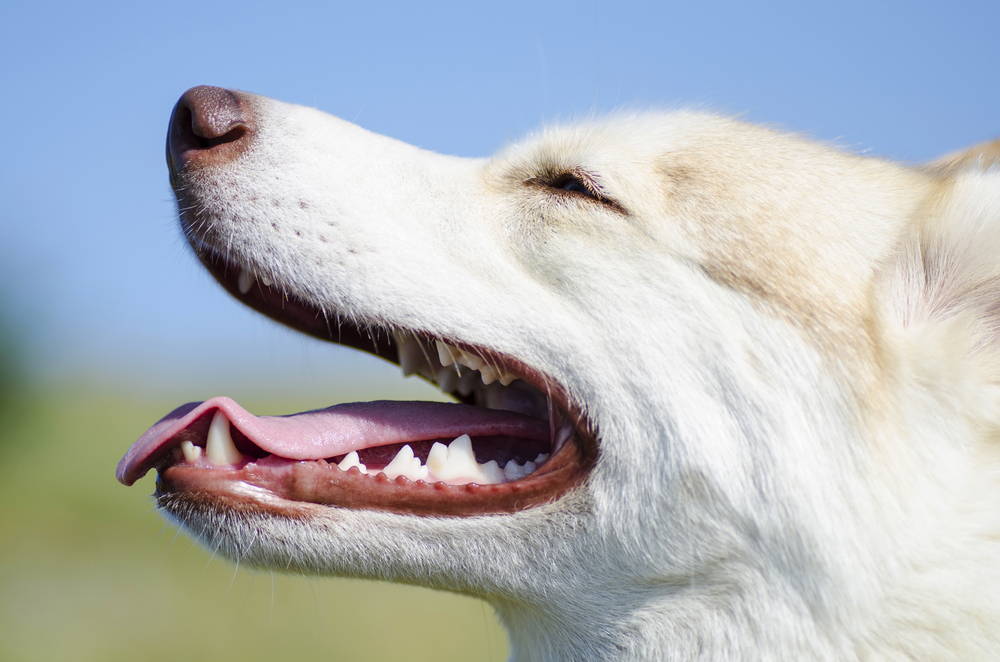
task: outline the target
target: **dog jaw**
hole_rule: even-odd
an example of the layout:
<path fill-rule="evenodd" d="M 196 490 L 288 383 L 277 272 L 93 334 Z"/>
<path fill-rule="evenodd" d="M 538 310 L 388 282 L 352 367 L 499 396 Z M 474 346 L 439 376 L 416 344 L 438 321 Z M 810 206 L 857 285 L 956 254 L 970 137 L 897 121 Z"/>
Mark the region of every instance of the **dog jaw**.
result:
<path fill-rule="evenodd" d="M 975 623 L 1000 621 L 988 599 L 964 600 L 977 581 L 968 572 L 996 552 L 997 517 L 978 517 L 941 557 L 934 544 L 935 523 L 969 509 L 961 483 L 995 495 L 997 487 L 956 449 L 977 435 L 974 424 L 943 431 L 932 421 L 965 419 L 910 378 L 913 356 L 892 333 L 877 279 L 940 186 L 933 176 L 720 118 L 690 113 L 633 116 L 546 132 L 487 161 L 441 157 L 372 133 L 314 110 L 254 97 L 257 133 L 254 144 L 233 164 L 187 172 L 177 188 L 185 229 L 197 251 L 213 250 L 292 297 L 343 318 L 427 329 L 517 357 L 560 383 L 599 433 L 599 457 L 585 483 L 553 502 L 499 517 L 431 518 L 302 503 L 287 507 L 249 486 L 239 497 L 175 492 L 159 497 L 161 509 L 212 548 L 245 563 L 413 583 L 478 595 L 490 601 L 507 624 L 518 659 L 656 659 L 667 649 L 678 659 L 802 658 L 837 659 L 905 651 L 927 659 L 961 650 L 977 653 L 991 635 Z M 591 172 L 618 208 L 526 183 L 576 168 Z M 966 607 L 974 613 L 960 624 L 943 615 Z M 968 636 L 927 635 L 937 625 Z M 919 569 L 926 563 L 940 564 L 939 576 Z"/>

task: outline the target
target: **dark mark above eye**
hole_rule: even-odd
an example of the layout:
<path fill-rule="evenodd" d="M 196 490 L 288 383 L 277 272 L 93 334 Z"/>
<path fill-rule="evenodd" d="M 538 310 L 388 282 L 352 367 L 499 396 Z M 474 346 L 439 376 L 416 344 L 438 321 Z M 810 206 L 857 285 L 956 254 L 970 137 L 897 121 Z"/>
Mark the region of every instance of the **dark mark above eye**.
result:
<path fill-rule="evenodd" d="M 589 199 L 611 208 L 620 213 L 627 214 L 626 210 L 621 204 L 607 196 L 594 175 L 582 169 L 575 169 L 536 177 L 529 179 L 524 183 L 532 186 L 541 187 L 565 195 L 570 195 Z"/>

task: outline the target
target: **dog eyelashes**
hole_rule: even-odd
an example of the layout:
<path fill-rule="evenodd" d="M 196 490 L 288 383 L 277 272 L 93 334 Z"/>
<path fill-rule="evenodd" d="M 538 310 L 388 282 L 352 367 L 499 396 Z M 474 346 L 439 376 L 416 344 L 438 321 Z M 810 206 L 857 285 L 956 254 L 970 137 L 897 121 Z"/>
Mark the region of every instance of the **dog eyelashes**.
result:
<path fill-rule="evenodd" d="M 611 208 L 618 212 L 623 214 L 627 213 L 622 205 L 605 194 L 597 179 L 593 174 L 578 168 L 568 171 L 560 172 L 552 175 L 535 177 L 524 182 L 529 185 L 541 187 L 558 192 L 563 195 L 568 195 L 586 198 Z"/>

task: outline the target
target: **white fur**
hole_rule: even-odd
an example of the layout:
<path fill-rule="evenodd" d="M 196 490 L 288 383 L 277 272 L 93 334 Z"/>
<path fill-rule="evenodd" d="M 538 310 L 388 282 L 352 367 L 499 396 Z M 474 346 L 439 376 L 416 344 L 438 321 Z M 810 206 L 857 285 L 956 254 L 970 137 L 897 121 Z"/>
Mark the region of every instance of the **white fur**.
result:
<path fill-rule="evenodd" d="M 484 597 L 507 625 L 516 660 L 971 660 L 1000 658 L 1000 393 L 1000 173 L 968 170 L 936 174 L 849 155 L 801 139 L 722 118 L 690 113 L 635 115 L 546 131 L 485 161 L 439 156 L 371 133 L 320 112 L 260 98 L 255 101 L 260 130 L 252 149 L 232 165 L 200 171 L 189 183 L 205 219 L 193 235 L 331 314 L 426 329 L 516 355 L 563 384 L 599 430 L 600 457 L 586 485 L 552 504 L 507 516 L 430 518 L 306 505 L 304 521 L 213 510 L 165 498 L 162 507 L 210 546 L 247 563 L 420 584 Z M 523 184 L 541 170 L 583 166 L 596 175 L 629 215 Z"/>

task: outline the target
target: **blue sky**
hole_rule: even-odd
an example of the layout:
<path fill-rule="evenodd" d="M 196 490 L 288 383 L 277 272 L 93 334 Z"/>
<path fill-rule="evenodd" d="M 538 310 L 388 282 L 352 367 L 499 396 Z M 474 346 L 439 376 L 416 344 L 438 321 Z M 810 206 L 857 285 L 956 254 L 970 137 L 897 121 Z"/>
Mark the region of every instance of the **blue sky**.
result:
<path fill-rule="evenodd" d="M 848 148 L 914 162 L 1000 134 L 1000 87 L 998 83 L 1000 3 L 711 2 L 443 3 L 275 3 L 231 2 L 29 3 L 6 0 L 0 7 L 1 142 L 0 293 L 8 320 L 28 342 L 33 368 L 47 375 L 87 374 L 127 382 L 198 379 L 221 384 L 240 375 L 278 382 L 307 373 L 318 379 L 373 369 L 374 363 L 282 329 L 230 300 L 197 265 L 180 238 L 162 156 L 166 122 L 173 102 L 186 88 L 201 83 L 237 88 L 324 109 L 374 130 L 441 152 L 484 156 L 540 124 L 623 108 L 697 107 L 715 109 L 832 140 Z"/>

